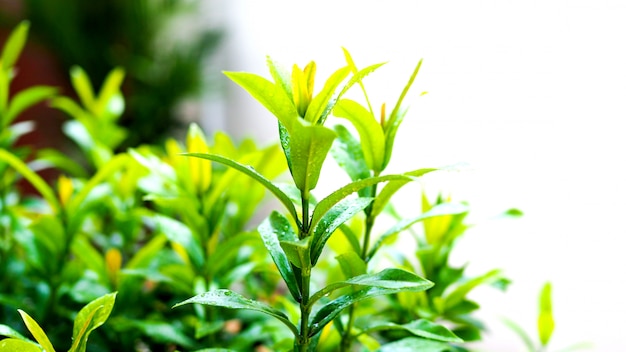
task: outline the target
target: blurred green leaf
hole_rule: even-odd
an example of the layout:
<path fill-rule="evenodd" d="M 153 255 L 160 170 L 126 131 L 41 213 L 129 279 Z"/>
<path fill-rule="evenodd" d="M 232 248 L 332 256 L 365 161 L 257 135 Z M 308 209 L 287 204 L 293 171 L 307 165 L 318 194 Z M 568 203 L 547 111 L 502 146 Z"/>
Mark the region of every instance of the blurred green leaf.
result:
<path fill-rule="evenodd" d="M 425 352 L 454 352 L 460 350 L 446 342 L 432 340 L 414 337 L 409 337 L 383 345 L 377 352 L 412 352 L 416 351 Z"/>
<path fill-rule="evenodd" d="M 57 88 L 48 86 L 33 86 L 19 92 L 13 96 L 9 105 L 8 110 L 2 120 L 3 126 L 1 127 L 5 127 L 12 123 L 15 118 L 21 113 L 28 108 L 55 95 L 58 90 Z"/>
<path fill-rule="evenodd" d="M 70 70 L 70 75 L 72 84 L 82 104 L 88 111 L 95 112 L 95 98 L 92 84 L 87 73 L 79 66 L 73 66 Z"/>
<path fill-rule="evenodd" d="M 552 310 L 551 285 L 549 282 L 544 284 L 541 291 L 539 301 L 539 312 L 537 325 L 538 329 L 539 339 L 542 346 L 547 346 L 554 330 L 555 325 Z"/>
<path fill-rule="evenodd" d="M 462 343 L 463 341 L 445 326 L 423 319 L 418 319 L 406 324 L 385 323 L 372 325 L 366 328 L 363 333 L 371 333 L 376 331 L 395 330 L 401 330 L 406 331 L 414 335 L 433 340 L 448 342 Z"/>
<path fill-rule="evenodd" d="M 352 251 L 348 251 L 336 257 L 340 265 L 341 269 L 345 276 L 349 279 L 357 276 L 366 274 L 367 270 L 367 264 L 357 253 Z"/>
<path fill-rule="evenodd" d="M 5 352 L 43 352 L 44 350 L 36 344 L 32 342 L 13 338 L 6 339 L 0 340 L 0 351 Z"/>
<path fill-rule="evenodd" d="M 14 66 L 19 57 L 26 42 L 30 25 L 30 21 L 22 21 L 13 29 L 3 47 L 2 54 L 0 57 L 0 61 L 2 64 L 2 70 L 7 71 Z"/>

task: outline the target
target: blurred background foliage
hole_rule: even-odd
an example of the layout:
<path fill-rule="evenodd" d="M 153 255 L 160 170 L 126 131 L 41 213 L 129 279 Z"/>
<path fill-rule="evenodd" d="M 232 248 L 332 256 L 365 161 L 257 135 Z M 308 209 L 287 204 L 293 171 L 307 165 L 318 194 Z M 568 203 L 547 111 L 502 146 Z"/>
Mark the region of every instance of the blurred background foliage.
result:
<path fill-rule="evenodd" d="M 195 0 L 180 1 L 172 0 L 16 0 L 0 1 L 0 26 L 3 35 L 25 18 L 31 22 L 31 42 L 36 42 L 49 51 L 61 70 L 60 77 L 66 77 L 71 67 L 76 65 L 88 72 L 94 86 L 99 87 L 108 73 L 115 67 L 122 67 L 127 72 L 123 91 L 126 98 L 126 107 L 120 123 L 130 131 L 127 139 L 118 147 L 122 149 L 146 143 L 159 143 L 167 137 L 183 130 L 189 121 L 181 121 L 181 105 L 187 101 L 196 99 L 211 86 L 205 74 L 207 59 L 218 46 L 223 33 L 205 21 L 199 29 L 184 18 L 200 11 L 201 1 Z M 34 57 L 34 60 L 43 61 L 44 57 Z"/>

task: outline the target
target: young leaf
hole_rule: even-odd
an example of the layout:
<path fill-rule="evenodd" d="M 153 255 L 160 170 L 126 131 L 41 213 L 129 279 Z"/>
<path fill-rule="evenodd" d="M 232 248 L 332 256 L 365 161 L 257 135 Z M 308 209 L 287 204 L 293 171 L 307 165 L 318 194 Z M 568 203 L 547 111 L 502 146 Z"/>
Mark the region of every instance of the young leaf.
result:
<path fill-rule="evenodd" d="M 285 93 L 290 101 L 293 101 L 293 94 L 292 81 L 291 77 L 287 71 L 276 63 L 268 56 L 266 59 L 266 62 L 276 85 L 282 88 Z"/>
<path fill-rule="evenodd" d="M 25 312 L 19 309 L 18 311 L 28 329 L 36 340 L 46 352 L 55 352 L 55 351 L 50 341 L 45 333 L 36 321 L 32 318 Z"/>
<path fill-rule="evenodd" d="M 329 104 L 333 104 L 331 100 L 337 88 L 341 83 L 346 78 L 350 71 L 349 67 L 343 67 L 334 72 L 327 80 L 323 88 L 312 100 L 306 112 L 305 120 L 309 121 L 313 124 L 322 124 L 326 117 L 324 113 L 331 110 L 326 108 Z"/>
<path fill-rule="evenodd" d="M 358 103 L 352 100 L 344 99 L 337 103 L 333 112 L 335 116 L 349 120 L 355 127 L 358 131 L 364 156 L 369 169 L 379 172 L 383 170 L 383 166 L 385 146 L 385 138 L 382 126 L 378 122 L 370 112 Z"/>
<path fill-rule="evenodd" d="M 58 90 L 54 87 L 44 86 L 33 86 L 19 92 L 12 98 L 7 111 L 3 119 L 2 118 L 3 127 L 7 126 L 26 109 L 38 103 L 55 95 Z"/>
<path fill-rule="evenodd" d="M 348 251 L 336 257 L 340 265 L 341 269 L 345 276 L 349 279 L 357 276 L 366 274 L 367 270 L 367 264 L 356 252 L 352 251 Z"/>
<path fill-rule="evenodd" d="M 280 245 L 283 249 L 290 263 L 297 267 L 301 269 L 306 267 L 311 264 L 310 251 L 310 246 L 311 238 L 310 236 L 303 239 L 283 240 L 280 241 Z"/>
<path fill-rule="evenodd" d="M 116 292 L 114 292 L 100 297 L 90 302 L 79 311 L 74 321 L 73 332 L 73 342 L 69 352 L 85 352 L 86 348 L 86 344 L 90 333 L 104 323 L 108 318 L 113 308 L 115 302 Z"/>
<path fill-rule="evenodd" d="M 61 207 L 53 189 L 46 183 L 46 181 L 33 171 L 21 160 L 11 153 L 3 149 L 0 149 L 0 161 L 4 161 L 12 167 L 27 180 L 28 180 L 33 187 L 40 193 L 52 209 L 54 213 L 58 213 L 60 211 Z"/>
<path fill-rule="evenodd" d="M 337 228 L 350 219 L 355 215 L 367 207 L 374 199 L 372 198 L 354 198 L 352 199 L 345 199 L 334 206 L 327 212 L 323 215 L 318 224 L 313 230 L 314 235 L 311 246 L 311 264 L 315 266 L 327 241 Z"/>
<path fill-rule="evenodd" d="M 551 284 L 549 282 L 544 284 L 541 291 L 540 296 L 539 303 L 538 330 L 539 337 L 541 345 L 544 347 L 548 344 L 552 335 L 555 325 L 552 310 L 551 288 Z"/>
<path fill-rule="evenodd" d="M 508 319 L 503 319 L 504 324 L 516 333 L 519 338 L 523 341 L 528 351 L 529 352 L 533 352 L 537 350 L 530 336 L 523 328 L 513 321 Z"/>
<path fill-rule="evenodd" d="M 385 323 L 372 325 L 364 329 L 362 333 L 370 333 L 378 331 L 400 330 L 405 331 L 417 336 L 437 341 L 463 343 L 463 340 L 456 335 L 445 326 L 437 324 L 425 319 L 418 319 L 406 324 Z"/>
<path fill-rule="evenodd" d="M 252 168 L 252 167 L 241 164 L 233 160 L 214 154 L 201 154 L 187 153 L 182 155 L 184 155 L 212 160 L 226 165 L 235 169 L 249 176 L 262 185 L 278 198 L 278 199 L 284 205 L 295 220 L 298 221 L 297 212 L 290 198 L 269 180 Z"/>
<path fill-rule="evenodd" d="M 336 125 L 334 128 L 337 134 L 337 138 L 331 150 L 331 154 L 340 167 L 346 172 L 352 181 L 363 179 L 370 177 L 371 175 L 365 159 L 361 145 L 351 134 L 348 129 L 341 125 Z M 366 196 L 365 194 L 361 194 L 362 196 Z"/>
<path fill-rule="evenodd" d="M 83 106 L 88 110 L 92 112 L 96 112 L 95 105 L 95 99 L 93 90 L 91 82 L 88 75 L 81 67 L 77 66 L 73 66 L 70 70 L 70 75 L 72 84 Z"/>
<path fill-rule="evenodd" d="M 5 42 L 0 60 L 2 67 L 3 71 L 8 71 L 15 63 L 19 57 L 26 42 L 30 25 L 30 21 L 22 21 L 14 28 L 6 42 Z"/>
<path fill-rule="evenodd" d="M 307 192 L 315 188 L 318 181 L 322 166 L 324 162 L 336 135 L 333 130 L 322 126 L 306 126 L 299 122 L 293 124 L 290 134 L 290 156 L 292 169 L 291 170 L 293 179 L 297 187 L 302 191 Z"/>
<path fill-rule="evenodd" d="M 278 86 L 264 78 L 255 74 L 240 72 L 224 72 L 224 74 L 247 91 L 252 96 L 274 115 L 289 130 L 293 122 L 298 117 L 298 113 L 292 100 L 288 97 L 283 88 Z"/>
<path fill-rule="evenodd" d="M 274 211 L 268 218 L 259 225 L 258 230 L 264 243 L 286 284 L 291 294 L 297 301 L 301 301 L 301 295 L 295 274 L 288 258 L 280 244 L 280 239 L 287 240 L 291 239 L 293 241 L 297 240 L 297 236 L 288 220 L 281 214 Z"/>
<path fill-rule="evenodd" d="M 445 296 L 445 309 L 449 309 L 462 302 L 470 291 L 474 289 L 475 287 L 495 281 L 502 277 L 501 271 L 496 269 L 497 270 L 492 270 L 485 274 L 471 279 L 454 288 L 452 291 Z"/>
<path fill-rule="evenodd" d="M 202 247 L 199 242 L 194 236 L 190 228 L 185 224 L 172 218 L 162 215 L 155 214 L 153 217 L 158 229 L 173 243 L 178 243 L 183 246 L 187 254 L 191 259 L 192 263 L 198 268 L 203 267 L 205 261 Z"/>
<path fill-rule="evenodd" d="M 96 116 L 108 118 L 118 118 L 121 114 L 116 114 L 109 111 L 109 114 L 106 114 L 108 106 L 110 109 L 110 103 L 120 95 L 120 89 L 124 79 L 125 75 L 124 69 L 120 67 L 117 67 L 111 70 L 105 79 L 94 105 L 94 110 L 93 112 Z"/>
<path fill-rule="evenodd" d="M 372 210 L 370 214 L 372 216 L 378 216 L 383 210 L 390 200 L 391 197 L 401 188 L 408 183 L 408 180 L 400 180 L 396 181 L 392 181 L 386 184 L 385 186 L 378 194 L 372 205 Z M 415 177 L 419 177 L 430 172 L 437 171 L 437 169 L 433 168 L 424 168 L 405 173 L 405 175 Z"/>
<path fill-rule="evenodd" d="M 199 304 L 222 307 L 232 309 L 243 309 L 257 311 L 266 314 L 275 318 L 283 323 L 293 332 L 295 336 L 298 336 L 298 330 L 296 326 L 290 322 L 288 318 L 284 313 L 262 303 L 254 300 L 248 299 L 233 291 L 225 289 L 219 289 L 200 294 L 188 299 L 173 306 L 173 308 L 192 303 Z"/>

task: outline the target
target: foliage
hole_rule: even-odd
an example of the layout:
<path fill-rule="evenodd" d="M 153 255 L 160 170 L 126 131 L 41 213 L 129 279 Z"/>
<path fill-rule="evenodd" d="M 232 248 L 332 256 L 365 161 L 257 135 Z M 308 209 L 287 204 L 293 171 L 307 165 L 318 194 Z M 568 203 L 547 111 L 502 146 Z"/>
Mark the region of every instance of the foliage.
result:
<path fill-rule="evenodd" d="M 86 351 L 128 351 L 272 350 L 277 351 L 467 351 L 467 342 L 479 340 L 485 325 L 474 317 L 480 305 L 468 296 L 477 287 L 488 285 L 504 288 L 509 282 L 498 269 L 473 277 L 449 262 L 457 240 L 471 226 L 466 223 L 469 205 L 440 197 L 432 201 L 422 194 L 420 210 L 408 217 L 398 216 L 392 196 L 427 174 L 436 176 L 439 168 L 422 168 L 394 174 L 385 172 L 393 154 L 395 138 L 407 111 L 403 105 L 422 65 L 418 62 L 389 115 L 382 104 L 380 117 L 375 115 L 364 79 L 383 65 L 375 64 L 359 69 L 347 49 L 343 51 L 346 64 L 333 72 L 319 91 L 315 90 L 316 62 L 287 71 L 268 57 L 271 80 L 252 73 L 225 72 L 277 117 L 278 143 L 260 148 L 251 139 L 236 143 L 224 132 L 208 138 L 198 125 L 191 124 L 183 141 L 168 139 L 162 144 L 145 144 L 119 152 L 120 145 L 129 131 L 120 125 L 125 106 L 122 90 L 128 71 L 117 66 L 110 71 L 97 93 L 86 71 L 75 65 L 69 72 L 77 98 L 59 95 L 53 87 L 32 87 L 9 97 L 7 89 L 16 71 L 14 65 L 28 34 L 27 21 L 15 28 L 0 56 L 0 181 L 0 322 L 0 351 Z M 33 151 L 13 147 L 16 139 L 32 127 L 12 122 L 26 108 L 45 99 L 70 117 L 63 129 L 84 158 L 79 162 L 54 150 Z M 541 295 L 539 330 L 540 349 L 547 347 L 554 326 L 549 285 Z M 336 189 L 323 194 L 317 185 L 327 174 L 323 166 L 334 160 L 346 173 L 348 181 L 335 183 Z M 62 176 L 50 183 L 39 175 L 36 165 L 57 168 Z M 37 194 L 24 195 L 17 182 L 29 183 Z M 364 104 L 351 96 L 354 87 L 360 87 Z M 25 337 L 28 331 L 37 343 Z"/>

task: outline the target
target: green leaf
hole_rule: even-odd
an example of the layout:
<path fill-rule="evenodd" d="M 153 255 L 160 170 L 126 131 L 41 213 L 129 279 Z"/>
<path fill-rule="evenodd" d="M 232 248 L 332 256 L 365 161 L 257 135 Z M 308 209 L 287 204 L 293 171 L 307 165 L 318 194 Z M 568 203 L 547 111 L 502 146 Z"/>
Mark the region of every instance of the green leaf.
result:
<path fill-rule="evenodd" d="M 59 213 L 61 206 L 52 188 L 47 185 L 46 181 L 33 171 L 22 161 L 14 155 L 4 149 L 0 149 L 0 161 L 4 161 L 12 167 L 27 180 L 28 180 L 33 187 L 38 191 L 52 209 L 54 213 Z"/>
<path fill-rule="evenodd" d="M 320 201 L 315 208 L 310 222 L 311 228 L 315 228 L 324 215 L 336 204 L 351 194 L 369 186 L 379 183 L 394 180 L 401 180 L 412 179 L 408 176 L 402 175 L 387 175 L 383 176 L 378 176 L 352 182 L 333 192 L 325 198 Z"/>
<path fill-rule="evenodd" d="M 0 351 L 5 352 L 43 352 L 42 348 L 36 344 L 32 342 L 13 338 L 6 339 L 0 340 Z"/>
<path fill-rule="evenodd" d="M 50 352 L 56 352 L 47 336 L 38 323 L 25 312 L 18 309 L 18 311 L 22 318 L 26 326 L 31 333 L 35 339 L 41 346 L 45 351 Z"/>
<path fill-rule="evenodd" d="M 224 289 L 217 290 L 214 290 L 195 296 L 173 306 L 173 308 L 192 303 L 213 306 L 217 306 L 232 309 L 241 309 L 257 311 L 273 317 L 277 319 L 283 323 L 293 332 L 295 336 L 298 336 L 298 330 L 296 326 L 290 322 L 288 318 L 284 313 L 269 306 L 263 303 L 246 298 L 239 294 L 230 290 Z"/>
<path fill-rule="evenodd" d="M 412 352 L 416 351 L 425 352 L 451 352 L 458 351 L 460 350 L 446 342 L 437 341 L 414 337 L 409 337 L 383 345 L 377 352 Z"/>
<path fill-rule="evenodd" d="M 48 148 L 39 150 L 37 154 L 37 160 L 44 162 L 70 175 L 80 178 L 87 178 L 88 174 L 82 165 L 77 162 L 68 155 L 56 149 Z"/>
<path fill-rule="evenodd" d="M 464 213 L 468 211 L 467 205 L 459 203 L 442 203 L 434 206 L 429 210 L 413 218 L 403 219 L 383 234 L 372 247 L 368 256 L 369 259 L 377 252 L 387 239 L 409 228 L 419 221 L 434 217 L 447 215 Z"/>
<path fill-rule="evenodd" d="M 329 211 L 324 214 L 317 225 L 313 230 L 314 234 L 311 247 L 311 264 L 315 265 L 319 258 L 327 241 L 337 228 L 350 219 L 355 215 L 367 207 L 375 198 L 354 198 L 352 199 L 345 199 L 332 207 Z"/>
<path fill-rule="evenodd" d="M 288 258 L 280 244 L 281 239 L 284 241 L 290 240 L 297 241 L 297 236 L 287 218 L 275 211 L 259 225 L 258 230 L 264 243 L 286 284 L 291 294 L 297 302 L 301 300 L 301 295 L 295 274 Z"/>
<path fill-rule="evenodd" d="M 155 222 L 158 228 L 171 242 L 180 244 L 185 250 L 192 262 L 196 268 L 202 268 L 205 260 L 201 244 L 198 241 L 194 236 L 190 228 L 185 224 L 172 218 L 162 215 L 155 214 L 152 218 Z"/>
<path fill-rule="evenodd" d="M 359 134 L 361 145 L 365 160 L 369 168 L 375 172 L 379 172 L 383 170 L 383 166 L 385 146 L 385 138 L 382 126 L 376 120 L 372 113 L 355 101 L 347 99 L 343 99 L 337 103 L 333 112 L 335 116 L 349 120 L 354 126 Z"/>
<path fill-rule="evenodd" d="M 123 327 L 119 330 L 134 328 L 140 331 L 144 336 L 149 337 L 149 339 L 163 345 L 168 344 L 175 344 L 185 348 L 185 350 L 194 350 L 192 348 L 196 345 L 195 341 L 184 333 L 184 330 L 169 321 L 165 322 L 150 320 L 134 320 L 124 319 L 122 320 L 116 320 L 117 325 Z"/>
<path fill-rule="evenodd" d="M 419 319 L 409 323 L 400 325 L 393 323 L 387 323 L 377 324 L 366 328 L 362 333 L 371 333 L 377 331 L 402 330 L 410 333 L 414 335 L 432 340 L 447 342 L 452 342 L 461 343 L 464 341 L 446 327 L 442 325 L 434 323 L 428 320 L 423 319 Z"/>
<path fill-rule="evenodd" d="M 499 280 L 502 276 L 500 270 L 495 269 L 485 274 L 471 279 L 455 287 L 452 291 L 445 295 L 445 310 L 450 309 L 463 301 L 469 292 L 479 285 L 487 284 L 494 281 Z"/>
<path fill-rule="evenodd" d="M 79 66 L 73 66 L 70 70 L 70 75 L 72 84 L 82 104 L 87 110 L 92 112 L 96 111 L 95 106 L 95 98 L 91 82 L 86 72 Z"/>
<path fill-rule="evenodd" d="M 26 109 L 38 103 L 55 95 L 58 90 L 54 87 L 46 86 L 33 86 L 19 92 L 12 98 L 5 116 L 3 120 L 3 127 L 7 126 Z"/>
<path fill-rule="evenodd" d="M 383 210 L 390 200 L 391 197 L 400 189 L 410 181 L 406 180 L 399 180 L 397 181 L 392 181 L 385 185 L 385 187 L 380 191 L 376 197 L 372 206 L 371 216 L 378 216 Z M 437 169 L 433 168 L 424 168 L 405 173 L 407 175 L 414 177 L 419 177 L 430 172 L 437 171 Z"/>
<path fill-rule="evenodd" d="M 123 82 L 125 75 L 124 69 L 120 67 L 117 67 L 111 70 L 105 79 L 94 105 L 94 110 L 92 111 L 96 116 L 101 117 L 117 118 L 121 115 L 121 111 L 110 111 L 112 102 L 116 99 L 119 99 L 121 86 Z M 106 111 L 110 114 L 105 114 Z"/>
<path fill-rule="evenodd" d="M 346 172 L 352 181 L 355 181 L 367 178 L 371 176 L 370 171 L 366 162 L 361 145 L 351 134 L 347 128 L 341 125 L 336 125 L 334 128 L 337 134 L 337 138 L 331 150 L 331 154 L 340 167 Z M 363 196 L 368 196 L 367 194 L 363 194 L 359 193 Z"/>
<path fill-rule="evenodd" d="M 95 272 L 101 280 L 107 278 L 107 274 L 105 260 L 98 250 L 84 237 L 87 237 L 79 233 L 71 243 L 71 252 L 86 265 L 86 267 Z"/>
<path fill-rule="evenodd" d="M 30 25 L 30 21 L 22 21 L 15 27 L 9 36 L 4 45 L 0 61 L 2 64 L 2 69 L 7 72 L 15 63 L 19 57 L 26 42 Z"/>
<path fill-rule="evenodd" d="M 276 85 L 277 85 L 283 89 L 290 101 L 293 101 L 293 92 L 291 75 L 284 68 L 280 66 L 276 63 L 268 56 L 266 60 L 268 67 Z"/>
<path fill-rule="evenodd" d="M 366 274 L 367 270 L 367 264 L 357 253 L 352 251 L 348 251 L 336 257 L 340 265 L 341 269 L 345 276 L 349 279 L 357 276 Z"/>
<path fill-rule="evenodd" d="M 86 344 L 90 333 L 104 323 L 108 318 L 113 308 L 115 301 L 116 293 L 111 293 L 100 297 L 90 302 L 79 311 L 75 319 L 73 328 L 72 345 L 69 352 L 85 352 L 86 348 Z"/>
<path fill-rule="evenodd" d="M 0 336 L 8 337 L 22 340 L 27 341 L 29 340 L 21 334 L 20 333 L 9 326 L 8 325 L 0 324 Z"/>
<path fill-rule="evenodd" d="M 350 72 L 350 68 L 346 66 L 335 71 L 327 80 L 323 88 L 312 100 L 306 112 L 305 119 L 313 124 L 322 124 L 331 110 L 330 105 L 331 107 L 335 105 L 331 100 L 337 89 Z"/>
<path fill-rule="evenodd" d="M 323 126 L 306 126 L 299 122 L 293 124 L 291 132 L 289 131 L 290 136 L 289 149 L 291 164 L 291 171 L 293 179 L 297 187 L 303 192 L 307 192 L 315 188 L 317 184 L 323 163 L 336 136 L 334 131 Z"/>
<path fill-rule="evenodd" d="M 384 159 L 383 168 L 387 166 L 391 158 L 396 134 L 407 110 L 401 111 L 400 109 L 404 98 L 408 92 L 412 84 L 418 73 L 422 63 L 421 59 L 416 66 L 408 82 L 404 88 L 388 120 L 384 125 L 385 142 Z"/>
<path fill-rule="evenodd" d="M 321 331 L 322 328 L 340 314 L 342 310 L 353 304 L 363 300 L 381 295 L 387 295 L 405 291 L 416 292 L 424 291 L 433 286 L 433 283 L 405 270 L 391 268 L 393 269 L 386 269 L 376 274 L 369 274 L 357 276 L 345 281 L 332 284 L 312 296 L 310 301 L 321 298 L 324 295 L 337 289 L 348 286 L 367 286 L 367 288 L 348 294 L 342 296 L 326 304 L 318 310 L 311 321 L 312 330 L 309 336 L 313 336 Z"/>
<path fill-rule="evenodd" d="M 539 338 L 541 343 L 545 348 L 549 342 L 551 337 L 554 330 L 555 324 L 552 312 L 551 285 L 549 282 L 544 284 L 541 291 L 539 300 L 539 304 L 538 329 Z"/>
<path fill-rule="evenodd" d="M 301 269 L 310 266 L 311 262 L 309 245 L 311 241 L 311 237 L 307 237 L 300 240 L 297 239 L 293 240 L 284 240 L 280 241 L 280 245 L 283 249 L 290 263 L 297 267 Z"/>
<path fill-rule="evenodd" d="M 246 90 L 249 94 L 259 102 L 275 116 L 289 131 L 292 124 L 298 117 L 298 113 L 293 102 L 288 96 L 283 88 L 278 86 L 266 79 L 258 75 L 244 72 L 223 72 L 226 76 Z"/>
<path fill-rule="evenodd" d="M 291 200 L 288 196 L 269 180 L 255 170 L 250 166 L 243 165 L 231 159 L 225 158 L 225 157 L 213 154 L 188 153 L 183 155 L 201 158 L 218 162 L 233 168 L 249 176 L 262 185 L 278 198 L 279 201 L 284 205 L 295 220 L 298 221 L 297 212 Z"/>

